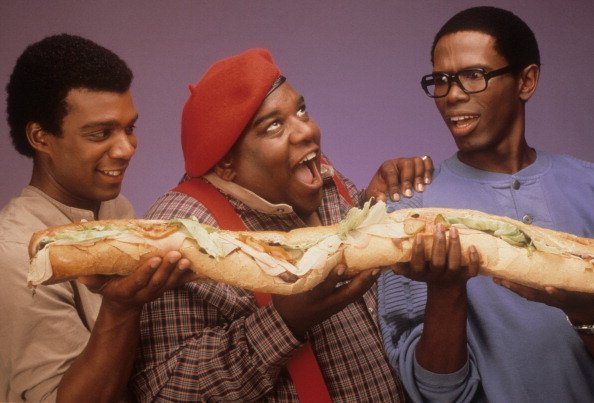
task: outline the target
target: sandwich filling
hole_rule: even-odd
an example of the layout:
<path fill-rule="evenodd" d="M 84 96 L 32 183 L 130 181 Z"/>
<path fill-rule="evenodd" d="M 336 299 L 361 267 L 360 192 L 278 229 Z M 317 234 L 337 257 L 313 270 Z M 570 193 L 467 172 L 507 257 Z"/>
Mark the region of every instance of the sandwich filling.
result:
<path fill-rule="evenodd" d="M 512 223 L 470 214 L 459 215 L 438 215 L 429 223 L 413 210 L 407 217 L 398 219 L 387 213 L 385 202 L 379 201 L 372 206 L 369 201 L 361 208 L 352 208 L 338 226 L 327 227 L 330 231 L 322 231 L 320 237 L 303 239 L 298 237 L 296 241 L 279 233 L 231 232 L 204 225 L 193 219 L 179 219 L 167 221 L 138 220 L 138 224 L 129 224 L 124 228 L 114 225 L 95 225 L 91 222 L 81 224 L 78 228 L 58 233 L 51 238 L 42 239 L 38 245 L 38 251 L 32 259 L 28 275 L 29 285 L 37 285 L 53 277 L 49 254 L 50 245 L 91 245 L 102 240 L 109 239 L 131 243 L 147 243 L 164 250 L 178 250 L 187 238 L 195 240 L 201 252 L 217 260 L 240 250 L 251 257 L 265 273 L 291 283 L 306 275 L 311 271 L 324 266 L 328 258 L 338 252 L 346 245 L 364 248 L 369 244 L 372 236 L 396 239 L 409 239 L 418 232 L 431 232 L 436 223 L 441 222 L 447 227 L 452 226 L 480 231 L 496 237 L 516 247 L 524 248 L 529 254 L 536 249 L 565 255 L 557 245 L 552 245 L 540 239 L 533 239 Z M 583 253 L 580 257 L 594 259 L 591 254 Z"/>

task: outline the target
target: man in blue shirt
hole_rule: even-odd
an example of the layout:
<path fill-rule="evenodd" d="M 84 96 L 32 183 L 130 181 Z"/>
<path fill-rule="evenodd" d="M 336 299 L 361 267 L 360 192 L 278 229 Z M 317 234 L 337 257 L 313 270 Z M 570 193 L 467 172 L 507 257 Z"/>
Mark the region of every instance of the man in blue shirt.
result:
<path fill-rule="evenodd" d="M 397 273 L 383 274 L 379 281 L 380 320 L 387 353 L 413 400 L 525 402 L 594 401 L 594 295 L 551 288 L 540 290 L 476 275 L 473 269 L 454 270 L 422 263 L 398 268 Z M 428 96 L 433 98 L 458 147 L 458 152 L 438 167 L 433 184 L 422 194 L 391 204 L 391 209 L 409 207 L 447 207 L 475 209 L 582 236 L 594 237 L 594 164 L 566 156 L 547 153 L 529 146 L 525 137 L 525 105 L 536 90 L 540 69 L 540 55 L 534 34 L 522 20 L 508 11 L 490 7 L 475 7 L 461 12 L 450 19 L 436 35 L 432 50 L 433 73 L 423 77 L 421 83 Z"/>

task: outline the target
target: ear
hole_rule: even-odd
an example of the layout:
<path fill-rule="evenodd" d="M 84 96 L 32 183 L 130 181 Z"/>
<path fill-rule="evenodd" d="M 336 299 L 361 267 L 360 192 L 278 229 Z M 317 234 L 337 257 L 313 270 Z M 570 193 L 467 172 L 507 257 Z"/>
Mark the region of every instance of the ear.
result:
<path fill-rule="evenodd" d="M 529 100 L 536 90 L 539 78 L 540 70 L 539 66 L 535 64 L 531 64 L 523 69 L 520 75 L 519 92 L 520 99 L 525 102 Z"/>
<path fill-rule="evenodd" d="M 215 165 L 214 169 L 214 173 L 220 178 L 227 181 L 231 182 L 235 179 L 236 175 L 235 166 L 234 168 L 233 159 L 231 153 L 229 153 L 224 157 Z"/>
<path fill-rule="evenodd" d="M 36 152 L 47 153 L 49 152 L 49 146 L 48 137 L 53 135 L 44 130 L 39 123 L 35 122 L 29 122 L 26 126 L 25 130 L 28 142 L 33 147 Z"/>

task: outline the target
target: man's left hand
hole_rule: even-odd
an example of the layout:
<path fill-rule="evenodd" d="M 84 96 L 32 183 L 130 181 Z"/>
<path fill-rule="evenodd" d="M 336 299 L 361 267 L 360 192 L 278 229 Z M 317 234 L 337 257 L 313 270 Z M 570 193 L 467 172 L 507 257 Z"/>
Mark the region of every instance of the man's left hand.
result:
<path fill-rule="evenodd" d="M 372 178 L 365 192 L 366 201 L 373 197 L 374 199 L 386 201 L 386 193 L 394 201 L 398 201 L 401 196 L 411 197 L 414 191 L 421 192 L 424 190 L 424 186 L 431 183 L 434 168 L 432 160 L 429 156 L 421 156 L 423 157 L 400 158 L 384 161 Z"/>

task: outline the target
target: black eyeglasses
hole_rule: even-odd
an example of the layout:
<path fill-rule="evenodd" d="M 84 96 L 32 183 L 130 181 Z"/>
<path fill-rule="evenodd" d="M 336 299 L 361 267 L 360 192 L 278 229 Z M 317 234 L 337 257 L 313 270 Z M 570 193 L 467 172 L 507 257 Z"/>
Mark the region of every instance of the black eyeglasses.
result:
<path fill-rule="evenodd" d="M 489 80 L 494 77 L 512 72 L 516 70 L 516 66 L 512 65 L 488 72 L 482 68 L 465 69 L 452 74 L 446 73 L 434 73 L 423 76 L 421 80 L 421 85 L 427 95 L 432 98 L 436 98 L 445 97 L 449 92 L 453 82 L 457 83 L 460 88 L 467 94 L 477 93 L 486 90 Z"/>

